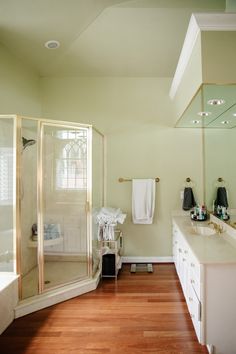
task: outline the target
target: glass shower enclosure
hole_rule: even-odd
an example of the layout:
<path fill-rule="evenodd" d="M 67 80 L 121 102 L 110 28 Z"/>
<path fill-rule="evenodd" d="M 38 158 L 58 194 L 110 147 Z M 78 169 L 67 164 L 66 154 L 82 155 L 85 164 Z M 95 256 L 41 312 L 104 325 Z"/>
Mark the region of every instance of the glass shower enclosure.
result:
<path fill-rule="evenodd" d="M 0 206 L 4 221 L 0 221 L 0 271 L 8 267 L 10 271 L 16 271 L 20 276 L 20 298 L 24 299 L 40 294 L 69 283 L 77 282 L 91 277 L 92 269 L 91 213 L 92 191 L 92 127 L 88 125 L 51 120 L 14 116 L 0 116 Z"/>

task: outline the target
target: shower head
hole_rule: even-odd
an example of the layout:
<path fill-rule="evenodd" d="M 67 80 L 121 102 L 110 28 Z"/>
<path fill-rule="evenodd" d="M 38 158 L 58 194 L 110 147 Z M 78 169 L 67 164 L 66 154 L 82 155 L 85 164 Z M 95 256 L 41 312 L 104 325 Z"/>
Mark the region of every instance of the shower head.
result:
<path fill-rule="evenodd" d="M 36 141 L 32 139 L 27 139 L 23 137 L 22 136 L 23 150 L 28 147 L 28 146 L 33 145 L 37 142 Z"/>

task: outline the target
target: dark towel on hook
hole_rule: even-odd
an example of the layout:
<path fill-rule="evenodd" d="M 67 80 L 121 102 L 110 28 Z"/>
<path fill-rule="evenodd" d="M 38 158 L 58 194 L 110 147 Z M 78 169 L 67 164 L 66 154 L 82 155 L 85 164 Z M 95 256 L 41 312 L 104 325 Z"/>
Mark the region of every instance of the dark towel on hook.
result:
<path fill-rule="evenodd" d="M 222 206 L 228 208 L 227 192 L 225 187 L 218 187 L 217 189 L 217 193 L 215 202 L 215 206 Z"/>
<path fill-rule="evenodd" d="M 194 197 L 193 192 L 191 187 L 185 187 L 184 192 L 183 203 L 183 207 L 182 205 L 183 210 L 189 210 L 195 206 L 196 204 Z"/>

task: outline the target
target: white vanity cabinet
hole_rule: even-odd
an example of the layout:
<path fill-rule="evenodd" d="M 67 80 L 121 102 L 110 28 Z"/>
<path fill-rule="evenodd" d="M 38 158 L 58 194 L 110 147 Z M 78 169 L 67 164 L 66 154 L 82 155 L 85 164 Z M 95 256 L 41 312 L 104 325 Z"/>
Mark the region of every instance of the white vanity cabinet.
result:
<path fill-rule="evenodd" d="M 179 277 L 182 288 L 186 301 L 191 318 L 199 341 L 201 342 L 201 310 L 200 293 L 201 291 L 200 286 L 201 282 L 200 273 L 200 265 L 192 254 L 191 250 L 184 237 L 178 229 L 174 223 L 173 225 L 173 256 L 176 269 L 177 273 Z"/>
<path fill-rule="evenodd" d="M 233 241 L 228 234 L 205 236 L 197 235 L 190 232 L 191 223 L 188 217 L 173 217 L 173 258 L 183 291 L 196 334 L 200 343 L 207 345 L 209 353 L 214 354 L 236 354 L 236 237 Z"/>

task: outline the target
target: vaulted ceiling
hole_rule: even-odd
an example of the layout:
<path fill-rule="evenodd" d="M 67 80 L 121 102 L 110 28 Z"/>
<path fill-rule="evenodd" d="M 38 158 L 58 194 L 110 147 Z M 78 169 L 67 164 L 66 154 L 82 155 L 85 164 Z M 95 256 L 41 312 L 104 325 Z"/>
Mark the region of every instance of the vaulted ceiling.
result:
<path fill-rule="evenodd" d="M 4 45 L 16 56 L 35 69 L 40 76 L 146 76 L 173 77 L 190 18 L 192 12 L 225 12 L 225 0 L 135 0 L 131 1 L 121 0 L 0 0 L 0 42 Z M 58 49 L 50 50 L 45 48 L 44 43 L 50 39 L 58 40 L 61 44 Z"/>

